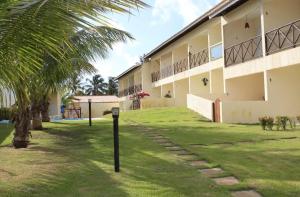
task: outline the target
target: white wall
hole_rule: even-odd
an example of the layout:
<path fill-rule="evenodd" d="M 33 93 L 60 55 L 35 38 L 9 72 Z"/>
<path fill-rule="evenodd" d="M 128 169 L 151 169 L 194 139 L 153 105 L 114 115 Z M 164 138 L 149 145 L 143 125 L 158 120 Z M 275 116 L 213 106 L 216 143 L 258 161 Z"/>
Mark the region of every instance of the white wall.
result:
<path fill-rule="evenodd" d="M 187 98 L 186 96 L 189 92 L 189 83 L 188 79 L 183 79 L 185 80 L 175 81 L 175 105 L 178 106 L 182 106 L 186 107 L 187 105 Z"/>
<path fill-rule="evenodd" d="M 257 74 L 249 75 L 247 76 L 230 79 L 226 80 L 226 90 L 228 94 L 228 96 L 224 98 L 227 100 L 264 100 L 264 77 L 263 73 L 259 73 Z"/>
<path fill-rule="evenodd" d="M 200 114 L 210 120 L 213 120 L 213 101 L 199 97 L 196 96 L 191 94 L 188 94 L 187 97 L 187 107 L 192 110 Z"/>

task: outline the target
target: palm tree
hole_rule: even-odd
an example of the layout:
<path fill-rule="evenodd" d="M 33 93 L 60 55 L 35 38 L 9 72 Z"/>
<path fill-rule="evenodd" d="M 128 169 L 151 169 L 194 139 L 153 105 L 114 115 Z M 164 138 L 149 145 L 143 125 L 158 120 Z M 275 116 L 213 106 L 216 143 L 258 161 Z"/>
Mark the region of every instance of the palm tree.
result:
<path fill-rule="evenodd" d="M 75 76 L 70 78 L 69 85 L 70 93 L 76 96 L 81 96 L 85 95 L 84 90 L 84 86 L 83 88 L 82 82 L 80 78 L 80 76 Z"/>
<path fill-rule="evenodd" d="M 89 83 L 85 86 L 86 90 L 86 94 L 89 95 L 105 95 L 107 87 L 107 84 L 102 76 L 98 74 L 98 75 L 93 76 L 92 79 L 86 79 L 87 83 Z"/>
<path fill-rule="evenodd" d="M 10 89 L 15 93 L 17 107 L 16 126 L 14 140 L 15 147 L 26 147 L 29 140 L 29 131 L 30 109 L 30 92 L 33 82 L 32 77 L 36 75 L 40 75 L 40 70 L 44 67 L 45 54 L 60 63 L 55 65 L 60 69 L 64 67 L 64 63 L 70 60 L 64 51 L 75 51 L 73 52 L 86 51 L 85 55 L 93 59 L 97 53 L 101 52 L 104 48 L 98 47 L 91 50 L 88 48 L 78 48 L 68 40 L 69 35 L 76 33 L 78 29 L 92 31 L 96 32 L 100 37 L 104 34 L 111 34 L 113 39 L 116 32 L 120 35 L 123 35 L 123 41 L 131 36 L 125 32 L 114 29 L 110 27 L 105 16 L 107 12 L 130 13 L 130 10 L 147 6 L 139 0 L 124 0 L 112 1 L 94 0 L 90 1 L 82 0 L 77 1 L 67 0 L 28 0 L 8 1 L 0 2 L 0 56 L 1 60 L 0 67 L 0 85 Z M 101 43 L 104 46 L 111 47 L 113 43 L 111 39 L 107 39 Z M 95 24 L 106 27 L 100 30 L 95 28 Z M 91 51 L 96 52 L 96 54 L 90 53 Z"/>
<path fill-rule="evenodd" d="M 114 77 L 109 77 L 107 90 L 107 94 L 110 95 L 117 95 L 118 93 L 118 82 L 116 78 Z"/>

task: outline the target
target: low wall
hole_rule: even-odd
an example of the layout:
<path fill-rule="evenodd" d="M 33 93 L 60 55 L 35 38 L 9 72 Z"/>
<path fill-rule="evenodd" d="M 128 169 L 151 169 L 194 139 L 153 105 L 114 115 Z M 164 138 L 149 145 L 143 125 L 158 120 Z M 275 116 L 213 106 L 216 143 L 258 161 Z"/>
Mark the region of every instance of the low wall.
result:
<path fill-rule="evenodd" d="M 276 109 L 272 109 L 272 105 L 269 103 L 265 101 L 222 101 L 221 104 L 221 121 L 225 123 L 258 123 L 258 121 L 259 117 L 266 116 L 274 116 L 282 115 L 278 111 L 276 115 Z"/>
<path fill-rule="evenodd" d="M 114 107 L 119 107 L 119 103 L 92 103 L 91 106 L 91 112 L 92 118 L 98 118 L 103 116 L 103 112 L 107 110 L 111 110 Z M 80 103 L 81 111 L 81 117 L 84 118 L 88 118 L 89 116 L 89 104 L 87 103 Z M 68 111 L 66 111 L 65 114 L 66 117 L 68 117 Z M 70 112 L 74 114 L 74 117 L 78 117 L 73 113 L 77 113 L 74 111 Z M 70 114 L 71 116 L 72 118 L 72 114 Z"/>
<path fill-rule="evenodd" d="M 147 98 L 145 99 L 141 99 L 141 109 L 153 108 L 158 107 L 171 107 L 175 106 L 175 100 L 172 98 Z"/>
<path fill-rule="evenodd" d="M 213 101 L 206 99 L 190 94 L 188 94 L 187 97 L 187 107 L 192 110 L 196 112 L 209 119 L 209 120 L 213 120 Z"/>
<path fill-rule="evenodd" d="M 120 110 L 123 111 L 127 111 L 132 109 L 132 107 L 133 101 L 131 100 L 124 100 L 120 102 Z"/>

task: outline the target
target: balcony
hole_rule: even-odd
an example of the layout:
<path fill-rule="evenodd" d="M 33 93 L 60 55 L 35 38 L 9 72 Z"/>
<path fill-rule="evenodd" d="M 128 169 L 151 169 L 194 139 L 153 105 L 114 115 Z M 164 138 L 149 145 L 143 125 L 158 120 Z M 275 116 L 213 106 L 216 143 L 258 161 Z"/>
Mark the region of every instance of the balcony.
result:
<path fill-rule="evenodd" d="M 123 90 L 119 91 L 119 96 L 121 97 L 131 95 L 138 92 L 142 91 L 142 84 L 136 84 L 138 85 L 130 86 L 130 87 Z"/>
<path fill-rule="evenodd" d="M 177 74 L 185 71 L 189 69 L 188 62 L 188 57 L 185 58 L 175 63 L 174 63 L 173 67 L 174 65 L 174 74 Z"/>
<path fill-rule="evenodd" d="M 225 54 L 225 66 L 227 67 L 232 65 L 241 63 L 252 60 L 257 58 L 262 57 L 262 38 L 261 36 L 257 36 L 241 43 L 232 46 L 224 50 Z"/>
<path fill-rule="evenodd" d="M 160 71 L 155 71 L 157 72 L 153 72 L 151 75 L 151 77 L 152 83 L 160 80 Z"/>
<path fill-rule="evenodd" d="M 165 67 L 161 69 L 161 78 L 163 79 L 173 75 L 173 69 L 171 65 L 167 66 L 165 66 Z"/>
<path fill-rule="evenodd" d="M 208 49 L 205 49 L 199 52 L 194 54 L 190 54 L 189 58 L 190 60 L 190 69 L 194 68 L 209 62 L 208 51 Z"/>
<path fill-rule="evenodd" d="M 294 48 L 300 45 L 300 20 L 298 20 L 283 26 L 279 28 L 277 28 L 266 33 L 265 37 L 266 39 L 266 53 L 267 55 L 275 53 L 286 49 L 293 48 Z"/>

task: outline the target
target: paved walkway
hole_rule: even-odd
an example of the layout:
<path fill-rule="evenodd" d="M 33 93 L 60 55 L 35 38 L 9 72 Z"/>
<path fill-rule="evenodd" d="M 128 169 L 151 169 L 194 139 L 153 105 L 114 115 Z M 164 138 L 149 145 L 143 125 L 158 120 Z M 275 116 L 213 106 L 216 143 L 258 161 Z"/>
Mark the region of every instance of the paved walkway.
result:
<path fill-rule="evenodd" d="M 209 162 L 205 160 L 200 160 L 198 155 L 187 150 L 172 141 L 168 138 L 158 133 L 154 132 L 152 128 L 145 127 L 134 122 L 129 125 L 135 126 L 145 134 L 145 135 L 156 143 L 162 146 L 179 158 L 191 166 L 196 168 L 202 175 L 214 181 L 216 185 L 225 186 L 232 186 L 237 185 L 241 182 L 236 177 L 232 176 L 224 176 L 229 173 L 227 173 L 221 168 L 212 168 L 208 167 L 211 166 Z M 259 193 L 254 190 L 250 189 L 251 190 L 232 191 L 231 194 L 234 197 L 262 197 Z"/>

